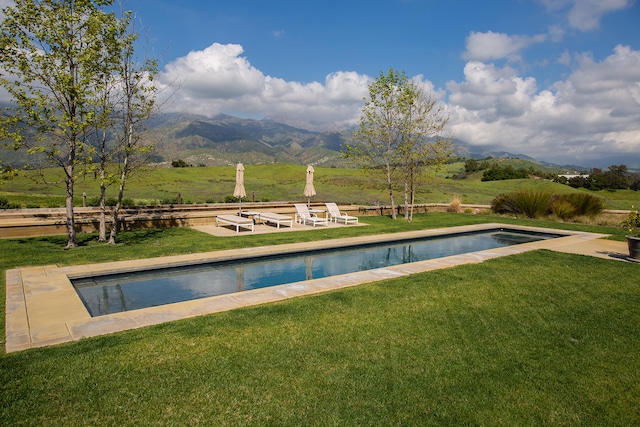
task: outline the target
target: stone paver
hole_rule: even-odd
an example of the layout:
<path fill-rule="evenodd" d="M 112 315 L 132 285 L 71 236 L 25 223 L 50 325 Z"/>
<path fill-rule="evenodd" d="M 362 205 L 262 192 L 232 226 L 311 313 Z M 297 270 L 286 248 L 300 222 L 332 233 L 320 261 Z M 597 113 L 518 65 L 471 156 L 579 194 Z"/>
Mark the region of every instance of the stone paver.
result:
<path fill-rule="evenodd" d="M 145 269 L 153 267 L 182 265 L 213 261 L 236 259 L 287 252 L 295 253 L 319 248 L 338 247 L 406 238 L 423 237 L 462 231 L 471 231 L 500 227 L 499 223 L 373 236 L 366 236 L 254 248 L 242 248 L 232 250 L 69 267 L 45 266 L 7 270 L 6 339 L 6 352 L 44 346 L 186 318 L 287 299 L 395 277 L 464 264 L 481 262 L 493 258 L 542 248 L 605 258 L 623 260 L 627 251 L 626 243 L 603 240 L 601 234 L 570 232 L 565 237 L 430 260 L 253 290 L 95 317 L 90 316 L 69 280 L 69 278 Z M 524 227 L 503 226 L 509 228 L 517 228 L 558 233 L 558 230 Z M 222 232 L 218 226 L 211 230 L 201 227 L 202 231 Z M 237 234 L 228 229 L 230 237 Z"/>

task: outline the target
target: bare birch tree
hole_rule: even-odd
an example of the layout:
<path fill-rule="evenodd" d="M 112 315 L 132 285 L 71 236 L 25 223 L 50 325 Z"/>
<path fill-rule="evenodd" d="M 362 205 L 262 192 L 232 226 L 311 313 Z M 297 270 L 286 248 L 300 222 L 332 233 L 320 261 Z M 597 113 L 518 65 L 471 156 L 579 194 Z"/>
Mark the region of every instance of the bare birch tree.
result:
<path fill-rule="evenodd" d="M 451 152 L 451 143 L 441 139 L 448 118 L 443 107 L 420 85 L 408 79 L 404 72 L 398 72 L 391 68 L 386 74 L 382 73 L 369 86 L 369 96 L 364 105 L 358 128 L 353 134 L 352 141 L 346 145 L 343 155 L 361 166 L 365 171 L 384 176 L 389 197 L 392 218 L 397 219 L 394 189 L 400 187 L 404 189 L 404 215 L 407 220 L 411 220 L 412 210 L 417 185 L 426 167 L 441 163 Z"/>
<path fill-rule="evenodd" d="M 123 201 L 126 184 L 131 175 L 145 164 L 149 154 L 154 147 L 144 139 L 144 133 L 148 119 L 156 112 L 155 98 L 157 89 L 154 82 L 157 71 L 157 60 L 146 58 L 140 61 L 136 55 L 134 43 L 139 36 L 135 31 L 135 23 L 131 18 L 131 12 L 127 12 L 128 31 L 124 35 L 122 40 L 123 46 L 119 60 L 118 84 L 120 95 L 116 110 L 117 114 L 114 129 L 114 133 L 121 156 L 119 164 L 118 191 L 115 207 L 113 209 L 109 240 L 108 244 L 115 244 L 117 234 L 121 225 L 119 216 Z"/>
<path fill-rule="evenodd" d="M 110 74 L 114 66 L 113 58 L 107 54 L 117 42 L 117 20 L 114 14 L 105 12 L 103 8 L 111 5 L 111 0 L 16 0 L 14 5 L 4 9 L 5 18 L 0 25 L 0 83 L 12 98 L 13 105 L 5 109 L 0 121 L 0 138 L 12 141 L 13 149 L 24 149 L 31 153 L 43 153 L 50 164 L 62 168 L 66 190 L 66 208 L 67 248 L 77 246 L 74 209 L 74 188 L 78 174 L 77 167 L 90 161 L 91 153 L 86 144 L 88 129 L 95 125 L 94 104 L 105 74 Z"/>

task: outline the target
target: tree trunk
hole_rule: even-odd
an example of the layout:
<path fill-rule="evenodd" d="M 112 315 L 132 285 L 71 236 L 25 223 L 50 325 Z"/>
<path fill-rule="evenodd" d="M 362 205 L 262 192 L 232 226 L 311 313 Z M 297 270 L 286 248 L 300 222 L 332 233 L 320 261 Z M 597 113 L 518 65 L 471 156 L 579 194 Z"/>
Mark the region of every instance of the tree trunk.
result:
<path fill-rule="evenodd" d="M 121 176 L 121 180 L 119 188 L 118 196 L 116 204 L 113 209 L 112 222 L 108 244 L 112 245 L 116 243 L 116 237 L 119 230 L 120 222 L 119 216 L 119 212 L 122 206 L 122 202 L 123 198 L 125 182 L 126 177 L 124 171 Z"/>
<path fill-rule="evenodd" d="M 104 181 L 104 169 L 105 168 L 101 167 L 100 174 L 100 210 L 99 231 L 99 235 L 98 242 L 107 242 L 106 233 L 106 204 L 105 206 L 106 187 Z"/>
<path fill-rule="evenodd" d="M 120 222 L 119 219 L 119 212 L 122 206 L 122 202 L 124 195 L 124 191 L 126 182 L 129 172 L 129 157 L 126 153 L 123 162 L 119 188 L 117 200 L 116 205 L 113 210 L 113 219 L 112 226 L 109 239 L 108 244 L 112 245 L 116 243 L 116 236 L 119 229 Z M 132 126 L 133 125 L 129 124 L 127 140 L 130 143 L 132 135 Z"/>
<path fill-rule="evenodd" d="M 397 219 L 395 204 L 394 202 L 393 189 L 391 173 L 391 170 L 388 164 L 387 167 L 387 182 L 391 208 L 392 219 Z"/>
<path fill-rule="evenodd" d="M 65 166 L 67 175 L 66 180 L 66 224 L 68 240 L 66 248 L 72 248 L 78 246 L 75 228 L 74 205 L 74 169 L 72 164 Z"/>
<path fill-rule="evenodd" d="M 415 191 L 412 185 L 410 192 L 410 211 L 409 220 L 407 221 L 411 222 L 412 220 L 414 210 L 415 198 Z"/>
<path fill-rule="evenodd" d="M 100 156 L 101 160 L 99 173 L 100 177 L 100 211 L 99 234 L 98 242 L 106 242 L 106 212 L 105 199 L 106 195 L 105 174 L 107 159 L 106 145 L 107 143 L 107 129 L 103 127 L 102 133 L 102 137 L 100 146 L 101 150 Z"/>
<path fill-rule="evenodd" d="M 408 221 L 410 221 L 409 202 L 409 182 L 406 178 L 404 184 L 404 218 Z"/>
<path fill-rule="evenodd" d="M 109 245 L 114 245 L 116 242 L 116 238 L 117 234 L 120 224 L 119 215 L 119 211 L 121 207 L 121 203 L 119 199 L 113 209 L 112 218 L 112 222 L 111 226 L 110 235 L 108 242 Z"/>

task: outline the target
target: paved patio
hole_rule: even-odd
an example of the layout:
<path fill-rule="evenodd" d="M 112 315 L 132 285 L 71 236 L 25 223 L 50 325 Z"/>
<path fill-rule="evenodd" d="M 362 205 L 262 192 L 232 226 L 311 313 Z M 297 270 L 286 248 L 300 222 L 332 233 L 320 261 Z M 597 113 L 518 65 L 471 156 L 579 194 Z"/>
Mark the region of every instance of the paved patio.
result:
<path fill-rule="evenodd" d="M 571 232 L 565 237 L 389 267 L 253 290 L 95 317 L 91 317 L 71 284 L 70 278 L 224 260 L 234 260 L 256 256 L 385 241 L 390 239 L 424 237 L 454 232 L 479 230 L 494 228 L 500 224 L 484 224 L 442 229 L 299 243 L 256 248 L 249 248 L 157 258 L 65 267 L 52 265 L 8 270 L 6 276 L 6 351 L 11 352 L 61 343 L 160 323 L 297 297 L 375 281 L 464 264 L 481 262 L 493 258 L 539 249 L 547 249 L 622 261 L 626 260 L 626 243 L 604 240 L 602 234 Z M 217 235 L 236 235 L 235 230 L 212 226 L 197 227 L 197 229 Z M 273 227 L 258 225 L 255 232 L 284 232 Z M 558 233 L 558 230 L 505 226 L 509 228 L 516 228 Z M 291 230 L 305 229 L 314 232 L 313 227 L 296 224 Z"/>
<path fill-rule="evenodd" d="M 278 228 L 272 224 L 266 224 L 258 222 L 255 224 L 254 231 L 241 228 L 237 234 L 234 227 L 221 225 L 220 226 L 210 225 L 192 226 L 193 229 L 219 237 L 245 235 L 273 233 L 278 233 L 296 231 L 317 231 L 329 228 L 350 227 L 364 226 L 366 224 L 362 222 L 362 218 L 360 218 L 360 222 L 357 224 L 351 224 L 347 225 L 328 222 L 328 225 L 318 225 L 314 227 L 310 225 L 305 225 L 294 222 L 292 228 L 287 225 L 282 225 Z"/>

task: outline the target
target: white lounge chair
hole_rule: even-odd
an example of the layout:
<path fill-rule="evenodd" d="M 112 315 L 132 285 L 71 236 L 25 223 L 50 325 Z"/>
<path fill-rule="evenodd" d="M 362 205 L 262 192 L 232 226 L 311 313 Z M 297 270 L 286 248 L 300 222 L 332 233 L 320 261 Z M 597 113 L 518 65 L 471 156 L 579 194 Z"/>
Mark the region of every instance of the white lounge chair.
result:
<path fill-rule="evenodd" d="M 358 224 L 358 217 L 352 216 L 340 211 L 336 203 L 325 203 L 331 220 L 336 223 L 340 222 L 344 222 L 345 225 L 349 223 L 353 223 Z"/>
<path fill-rule="evenodd" d="M 231 225 L 235 227 L 237 233 L 239 232 L 239 228 L 241 227 L 249 229 L 253 232 L 254 230 L 254 222 L 252 219 L 239 216 L 235 215 L 218 215 L 215 221 L 215 225 L 218 226 L 221 224 Z"/>
<path fill-rule="evenodd" d="M 328 218 L 321 218 L 317 216 L 310 213 L 308 207 L 304 204 L 294 204 L 297 212 L 297 217 L 300 223 L 305 225 L 307 224 L 311 224 L 315 227 L 318 224 L 328 226 Z"/>
<path fill-rule="evenodd" d="M 281 224 L 288 224 L 289 227 L 293 227 L 293 221 L 292 217 L 285 215 L 269 212 L 261 212 L 257 215 L 259 220 L 265 223 L 271 223 L 275 224 L 279 230 Z"/>

